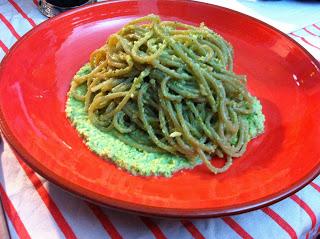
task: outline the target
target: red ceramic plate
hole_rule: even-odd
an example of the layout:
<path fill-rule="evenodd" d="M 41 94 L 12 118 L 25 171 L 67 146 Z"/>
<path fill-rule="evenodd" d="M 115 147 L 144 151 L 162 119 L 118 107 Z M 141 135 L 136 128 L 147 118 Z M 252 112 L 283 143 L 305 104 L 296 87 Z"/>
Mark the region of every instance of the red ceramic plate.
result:
<path fill-rule="evenodd" d="M 8 141 L 30 166 L 42 175 L 65 189 L 98 203 L 125 210 L 155 215 L 178 217 L 220 216 L 252 210 L 280 200 L 301 188 L 318 175 L 320 170 L 320 82 L 319 63 L 295 42 L 275 29 L 246 15 L 223 8 L 201 3 L 177 0 L 179 1 L 113 1 L 80 8 L 45 22 L 24 36 L 12 49 L 2 63 L 0 73 L 0 111 L 1 127 Z M 235 53 L 235 72 L 247 74 L 249 90 L 261 100 L 266 118 L 266 126 L 265 133 L 251 142 L 245 155 L 235 160 L 230 170 L 220 175 L 213 175 L 203 166 L 177 173 L 172 178 L 154 177 L 137 177 L 118 169 L 111 163 L 103 160 L 89 151 L 67 119 L 64 110 L 69 83 L 74 74 L 88 59 L 90 52 L 102 45 L 110 34 L 116 31 L 131 19 L 143 16 L 150 13 L 158 14 L 165 19 L 177 20 L 192 24 L 205 23 L 233 44 Z"/>

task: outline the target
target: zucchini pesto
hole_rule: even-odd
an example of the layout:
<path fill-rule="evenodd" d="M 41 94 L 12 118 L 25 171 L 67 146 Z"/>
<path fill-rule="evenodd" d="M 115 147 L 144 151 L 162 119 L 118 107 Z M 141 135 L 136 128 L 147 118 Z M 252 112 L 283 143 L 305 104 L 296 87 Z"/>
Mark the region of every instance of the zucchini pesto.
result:
<path fill-rule="evenodd" d="M 224 172 L 231 166 L 233 157 L 239 157 L 245 152 L 247 143 L 252 139 L 263 132 L 265 119 L 260 102 L 246 90 L 246 76 L 234 74 L 233 69 L 233 47 L 216 33 L 206 27 L 203 23 L 198 27 L 184 24 L 179 22 L 163 21 L 156 15 L 149 15 L 130 22 L 117 32 L 109 37 L 106 44 L 92 53 L 88 64 L 81 68 L 72 80 L 66 107 L 67 116 L 85 140 L 88 147 L 99 155 L 112 161 L 122 168 L 139 175 L 159 175 L 170 176 L 175 172 L 184 168 L 192 168 L 196 165 L 203 163 L 215 174 Z M 216 157 L 225 158 L 225 166 L 218 168 L 212 165 L 210 159 Z"/>

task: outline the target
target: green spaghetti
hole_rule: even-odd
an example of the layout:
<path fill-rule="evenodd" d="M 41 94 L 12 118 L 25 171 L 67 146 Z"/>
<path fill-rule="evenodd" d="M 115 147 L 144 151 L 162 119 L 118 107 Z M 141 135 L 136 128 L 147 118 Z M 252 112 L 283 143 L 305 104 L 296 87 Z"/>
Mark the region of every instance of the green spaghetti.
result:
<path fill-rule="evenodd" d="M 256 99 L 250 95 L 246 88 L 246 77 L 233 73 L 233 50 L 230 44 L 217 34 L 202 24 L 198 27 L 170 21 L 161 21 L 157 15 L 149 15 L 133 21 L 124 26 L 120 31 L 110 36 L 106 44 L 92 53 L 90 57 L 90 73 L 82 75 L 76 75 L 72 81 L 70 93 L 73 98 L 83 102 L 90 122 L 100 130 L 111 133 L 129 145 L 146 152 L 169 153 L 187 158 L 192 161 L 199 157 L 213 173 L 220 173 L 225 171 L 231 166 L 233 157 L 239 157 L 245 152 L 247 143 L 252 137 L 249 131 L 249 126 L 246 119 L 253 113 L 253 104 Z M 213 166 L 208 159 L 217 156 L 226 160 L 225 165 L 220 168 Z M 79 89 L 85 87 L 84 91 Z"/>

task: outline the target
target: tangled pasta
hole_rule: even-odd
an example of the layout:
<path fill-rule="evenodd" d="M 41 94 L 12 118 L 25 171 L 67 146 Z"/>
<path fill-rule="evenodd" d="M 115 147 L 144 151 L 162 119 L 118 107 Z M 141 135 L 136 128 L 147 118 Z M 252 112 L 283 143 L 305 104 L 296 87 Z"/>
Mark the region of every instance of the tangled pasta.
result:
<path fill-rule="evenodd" d="M 109 37 L 106 44 L 92 53 L 90 57 L 91 72 L 86 75 L 73 77 L 71 88 L 71 93 L 74 98 L 83 102 L 90 121 L 100 129 L 114 134 L 128 144 L 137 148 L 150 152 L 169 152 L 193 160 L 198 156 L 213 173 L 222 173 L 232 165 L 232 157 L 238 157 L 243 154 L 250 139 L 248 131 L 248 125 L 244 118 L 252 113 L 253 98 L 246 89 L 246 77 L 233 73 L 233 50 L 230 44 L 203 24 L 197 27 L 178 22 L 162 21 L 155 15 L 150 15 L 134 20 L 126 25 L 118 32 Z M 224 166 L 220 168 L 213 166 L 208 159 L 214 156 L 223 157 L 226 161 Z M 86 86 L 85 94 L 80 94 L 79 86 Z"/>

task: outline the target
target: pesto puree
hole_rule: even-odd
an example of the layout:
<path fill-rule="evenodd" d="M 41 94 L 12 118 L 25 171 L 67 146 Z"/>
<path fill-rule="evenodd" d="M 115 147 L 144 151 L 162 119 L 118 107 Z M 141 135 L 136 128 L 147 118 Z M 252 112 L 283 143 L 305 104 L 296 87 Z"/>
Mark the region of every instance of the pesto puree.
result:
<path fill-rule="evenodd" d="M 66 112 L 68 117 L 78 132 L 83 137 L 86 144 L 91 150 L 106 159 L 110 160 L 116 164 L 117 166 L 130 172 L 134 175 L 140 175 L 149 176 L 153 175 L 170 177 L 175 172 L 182 169 L 190 169 L 203 162 L 198 158 L 193 162 L 190 161 L 185 158 L 167 153 L 152 153 L 139 150 L 124 143 L 110 132 L 110 133 L 101 131 L 92 124 L 88 119 L 87 114 L 84 109 L 84 103 L 75 99 L 69 93 L 66 105 Z M 249 126 L 249 134 L 251 139 L 262 133 L 264 130 L 264 124 L 265 118 L 262 112 L 262 107 L 258 99 L 254 98 L 254 102 L 253 106 L 254 110 L 253 113 L 245 117 L 246 120 Z M 81 76 L 90 73 L 91 69 L 89 65 L 87 64 L 78 71 L 77 75 Z M 81 91 L 85 92 L 85 87 L 82 87 Z M 236 144 L 237 139 L 235 139 Z"/>

